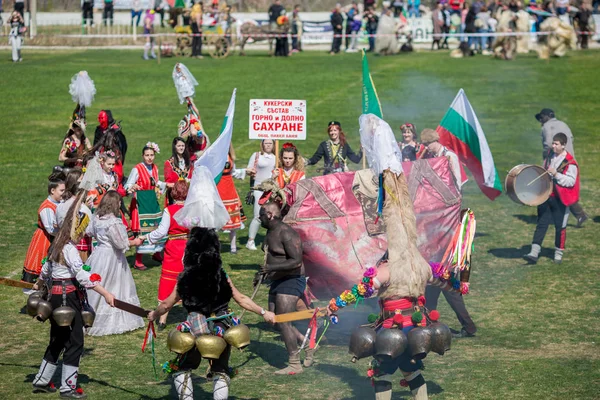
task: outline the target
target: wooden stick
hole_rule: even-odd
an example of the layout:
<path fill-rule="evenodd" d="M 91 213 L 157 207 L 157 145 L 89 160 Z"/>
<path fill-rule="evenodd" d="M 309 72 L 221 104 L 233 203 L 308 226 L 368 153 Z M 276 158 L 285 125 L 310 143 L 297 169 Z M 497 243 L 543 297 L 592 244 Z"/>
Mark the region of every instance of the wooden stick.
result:
<path fill-rule="evenodd" d="M 10 286 L 15 287 L 30 289 L 33 288 L 34 284 L 32 283 L 20 281 L 15 280 L 7 278 L 1 278 L 0 276 L 0 285 Z"/>
<path fill-rule="evenodd" d="M 306 310 L 293 312 L 281 314 L 275 316 L 275 322 L 278 323 L 288 322 L 300 320 L 311 319 L 315 313 L 315 309 L 308 309 Z M 322 317 L 327 315 L 327 311 L 325 307 L 324 309 L 319 309 L 317 313 L 317 317 Z"/>
<path fill-rule="evenodd" d="M 550 172 L 546 171 L 545 172 L 534 179 L 525 186 L 529 186 L 538 180 L 542 177 L 549 173 Z"/>
<path fill-rule="evenodd" d="M 278 168 L 280 167 L 279 162 L 279 141 L 277 138 L 275 141 L 275 148 L 276 164 L 276 168 Z"/>

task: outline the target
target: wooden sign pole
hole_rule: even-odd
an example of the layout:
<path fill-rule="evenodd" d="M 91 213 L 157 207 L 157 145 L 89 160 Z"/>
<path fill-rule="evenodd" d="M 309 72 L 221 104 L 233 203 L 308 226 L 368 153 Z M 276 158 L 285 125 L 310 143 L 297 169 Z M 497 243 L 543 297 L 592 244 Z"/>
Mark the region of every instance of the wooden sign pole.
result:
<path fill-rule="evenodd" d="M 274 145 L 275 143 L 275 150 L 276 164 L 276 168 L 278 168 L 280 167 L 279 162 L 279 141 L 280 140 L 276 139 Z"/>

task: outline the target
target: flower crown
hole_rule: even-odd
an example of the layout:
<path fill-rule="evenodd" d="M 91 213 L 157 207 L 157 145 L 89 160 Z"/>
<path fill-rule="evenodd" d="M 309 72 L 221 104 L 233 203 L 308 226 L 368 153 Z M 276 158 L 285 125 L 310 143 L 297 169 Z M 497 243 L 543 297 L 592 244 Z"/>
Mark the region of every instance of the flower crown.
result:
<path fill-rule="evenodd" d="M 103 152 L 100 157 L 104 159 L 109 158 L 116 158 L 116 155 L 114 151 L 110 150 Z"/>
<path fill-rule="evenodd" d="M 294 144 L 290 142 L 288 142 L 283 144 L 282 149 L 288 149 L 295 150 L 296 148 Z"/>
<path fill-rule="evenodd" d="M 160 154 L 160 149 L 158 145 L 154 142 L 147 142 L 145 146 L 145 147 L 153 149 L 156 154 Z"/>

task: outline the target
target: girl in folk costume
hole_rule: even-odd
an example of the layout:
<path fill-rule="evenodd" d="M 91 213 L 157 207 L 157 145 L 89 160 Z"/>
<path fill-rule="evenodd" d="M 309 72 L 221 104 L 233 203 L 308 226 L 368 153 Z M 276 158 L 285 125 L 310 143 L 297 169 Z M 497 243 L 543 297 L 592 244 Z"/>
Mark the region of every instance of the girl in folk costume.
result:
<path fill-rule="evenodd" d="M 138 238 L 129 241 L 126 228 L 122 223 L 120 210 L 121 196 L 113 189 L 104 195 L 94 216 L 86 231 L 87 235 L 94 238 L 98 243 L 87 262 L 92 272 L 102 276 L 104 287 L 121 300 L 134 305 L 140 304 L 132 274 L 129 268 L 125 254 L 131 246 L 141 245 L 142 240 Z M 89 296 L 89 303 L 96 313 L 95 321 L 87 333 L 92 336 L 101 336 L 122 333 L 144 327 L 144 322 L 142 318 L 118 309 L 111 308 L 101 300 L 100 294 L 91 292 Z"/>
<path fill-rule="evenodd" d="M 161 276 L 158 289 L 158 297 L 159 303 L 164 302 L 173 291 L 177 282 L 177 277 L 183 270 L 183 265 L 182 261 L 189 233 L 188 229 L 178 224 L 174 216 L 184 205 L 188 190 L 188 182 L 181 180 L 176 182 L 171 190 L 171 195 L 174 203 L 164 209 L 161 221 L 159 227 L 147 235 L 139 237 L 148 241 L 150 243 L 156 243 L 167 237 Z M 164 313 L 160 318 L 158 325 L 158 331 L 165 329 L 168 313 Z"/>
<path fill-rule="evenodd" d="M 402 135 L 402 142 L 398 142 L 402 152 L 402 161 L 414 161 L 423 158 L 427 151 L 426 147 L 422 144 L 416 142 L 417 138 L 416 127 L 413 123 L 404 123 L 400 128 Z"/>
<path fill-rule="evenodd" d="M 38 210 L 38 215 L 37 228 L 34 233 L 29 246 L 24 264 L 22 275 L 22 281 L 34 283 L 39 274 L 42 267 L 42 259 L 46 256 L 51 243 L 57 231 L 56 224 L 56 209 L 61 200 L 65 190 L 64 175 L 61 173 L 54 173 L 49 178 L 47 199 L 43 201 Z"/>
<path fill-rule="evenodd" d="M 115 160 L 112 170 L 106 172 L 110 174 L 114 171 L 116 175 L 117 179 L 116 181 L 118 185 L 122 185 L 124 177 L 123 164 L 123 158 L 122 145 L 119 139 L 119 131 L 120 127 L 116 126 L 107 130 L 88 153 L 90 159 L 98 154 L 103 155 L 109 154 Z"/>
<path fill-rule="evenodd" d="M 274 152 L 274 141 L 271 139 L 266 139 L 261 142 L 261 151 L 253 154 L 248 163 L 248 172 L 251 177 L 250 187 L 253 188 L 259 185 L 265 180 L 270 178 L 276 165 L 276 158 Z M 253 190 L 253 194 L 252 198 L 254 209 L 254 215 L 249 228 L 249 237 L 246 246 L 249 250 L 256 250 L 255 239 L 260 227 L 259 213 L 261 206 L 259 200 L 264 192 L 257 190 Z"/>
<path fill-rule="evenodd" d="M 362 148 L 357 155 L 348 144 L 340 123 L 336 121 L 331 121 L 328 125 L 328 130 L 329 140 L 322 142 L 313 156 L 306 161 L 306 165 L 314 165 L 319 162 L 321 158 L 324 158 L 324 166 L 323 175 L 340 172 L 348 171 L 347 160 L 348 159 L 355 163 L 359 163 L 362 158 Z"/>
<path fill-rule="evenodd" d="M 220 197 L 226 209 L 230 216 L 229 220 L 222 229 L 229 231 L 230 239 L 230 250 L 231 254 L 237 254 L 237 246 L 236 242 L 238 229 L 242 228 L 242 224 L 247 220 L 243 213 L 242 204 L 234 184 L 233 178 L 243 180 L 248 170 L 235 168 L 235 154 L 232 145 L 230 145 L 228 160 L 222 173 L 221 178 L 217 185 L 217 189 Z"/>
<path fill-rule="evenodd" d="M 160 181 L 158 177 L 158 169 L 154 163 L 155 155 L 160 152 L 158 145 L 152 142 L 148 142 L 142 152 L 143 158 L 143 162 L 136 165 L 132 170 L 128 178 L 125 188 L 128 194 L 133 194 L 134 196 L 130 204 L 131 230 L 134 234 L 141 234 L 148 233 L 155 229 L 160 223 L 160 208 L 157 198 L 157 191 L 164 191 L 167 186 L 173 186 Z M 138 246 L 134 266 L 137 270 L 147 270 L 142 261 L 142 254 Z M 154 259 L 160 262 L 162 260 L 159 252 L 154 252 Z"/>
<path fill-rule="evenodd" d="M 283 188 L 289 184 L 305 179 L 304 164 L 304 160 L 300 155 L 298 149 L 291 143 L 285 143 L 282 148 L 280 155 L 280 165 L 283 167 L 276 168 L 273 172 L 273 177 L 277 182 L 280 188 Z"/>
<path fill-rule="evenodd" d="M 94 83 L 90 78 L 86 71 L 81 71 L 72 77 L 69 89 L 72 99 L 77 105 L 74 111 L 69 129 L 66 134 L 63 142 L 63 146 L 59 154 L 59 161 L 63 162 L 66 167 L 83 166 L 83 158 L 86 152 L 92 148 L 91 144 L 85 135 L 86 124 L 85 121 L 85 108 L 91 106 L 96 91 Z"/>
<path fill-rule="evenodd" d="M 190 156 L 184 139 L 180 137 L 176 137 L 173 141 L 172 146 L 172 157 L 165 161 L 164 165 L 163 174 L 165 182 L 174 184 L 179 181 L 183 180 L 189 183 L 191 179 L 193 171 L 193 165 L 190 160 Z M 165 196 L 166 206 L 174 204 L 174 201 L 171 193 L 172 189 L 168 188 Z"/>
<path fill-rule="evenodd" d="M 83 173 L 82 169 L 76 167 L 69 170 L 65 179 L 65 190 L 62 197 L 62 202 L 56 207 L 56 221 L 58 226 L 61 226 L 71 206 L 74 202 L 77 194 L 79 191 L 79 184 L 83 177 Z M 80 241 L 76 245 L 78 251 L 83 261 L 86 261 L 91 251 L 91 239 L 84 235 Z M 88 195 L 85 202 L 80 205 L 80 212 L 86 214 L 90 219 L 92 216 L 92 212 L 90 208 L 92 207 L 94 197 Z"/>
<path fill-rule="evenodd" d="M 117 161 L 117 156 L 113 151 L 109 150 L 99 155 L 98 158 L 102 171 L 100 183 L 93 189 L 88 194 L 94 196 L 93 209 L 97 209 L 104 195 L 111 191 L 117 191 L 119 195 L 124 196 L 126 195 L 126 191 L 120 183 L 119 178 L 114 169 Z"/>
<path fill-rule="evenodd" d="M 51 317 L 50 341 L 38 372 L 33 381 L 33 388 L 35 393 L 51 393 L 57 390 L 52 381 L 57 365 L 60 354 L 63 353 L 62 377 L 60 387 L 60 397 L 80 399 L 87 397 L 81 388 L 77 388 L 77 383 L 79 364 L 84 348 L 84 325 L 82 317 L 82 300 L 85 296 L 85 288 L 90 289 L 100 294 L 110 306 L 114 306 L 114 296 L 100 285 L 102 277 L 96 273 L 91 273 L 80 258 L 75 245 L 81 238 L 89 220 L 85 214 L 80 214 L 79 209 L 86 191 L 81 191 L 72 205 L 48 253 L 48 260 L 43 267 L 38 281 L 34 286 L 34 290 L 40 290 L 44 280 L 51 296 L 49 301 L 56 312 L 58 308 L 69 308 L 75 311 L 70 323 L 68 316 L 53 313 Z"/>

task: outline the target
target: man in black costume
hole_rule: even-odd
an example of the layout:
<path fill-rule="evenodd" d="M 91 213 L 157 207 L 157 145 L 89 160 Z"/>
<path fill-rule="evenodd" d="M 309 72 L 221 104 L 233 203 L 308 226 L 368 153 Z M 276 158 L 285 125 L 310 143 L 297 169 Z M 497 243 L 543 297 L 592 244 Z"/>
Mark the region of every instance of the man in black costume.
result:
<path fill-rule="evenodd" d="M 273 312 L 266 311 L 236 289 L 231 280 L 223 269 L 220 254 L 220 243 L 215 229 L 192 228 L 183 259 L 184 270 L 178 277 L 177 287 L 167 299 L 159 305 L 157 309 L 149 313 L 148 318 L 151 322 L 171 309 L 180 299 L 188 313 L 186 324 L 196 338 L 202 335 L 214 333 L 210 329 L 206 318 L 212 318 L 215 331 L 224 332 L 234 324 L 229 312 L 229 302 L 232 298 L 243 308 L 262 316 L 266 322 L 274 323 L 274 316 Z M 193 400 L 193 387 L 190 372 L 199 366 L 202 358 L 198 348 L 194 347 L 178 359 L 173 381 L 179 400 Z M 229 360 L 231 348 L 229 343 L 218 359 L 210 360 L 210 371 L 213 378 L 213 399 L 226 400 L 229 394 Z"/>
<path fill-rule="evenodd" d="M 111 110 L 101 110 L 98 116 L 99 125 L 96 127 L 94 139 L 93 144 L 94 146 L 99 142 L 109 129 L 111 129 L 116 133 L 117 144 L 119 148 L 121 160 L 124 165 L 125 161 L 125 158 L 127 150 L 127 142 L 125 136 L 122 131 L 120 124 L 115 121 L 112 115 Z"/>
<path fill-rule="evenodd" d="M 262 206 L 259 214 L 260 224 L 268 230 L 263 248 L 266 254 L 266 261 L 261 271 L 271 283 L 269 294 L 269 309 L 277 315 L 296 311 L 296 306 L 306 287 L 302 257 L 302 242 L 298 233 L 282 221 L 280 205 L 276 202 L 268 202 Z M 302 373 L 302 369 L 298 347 L 299 331 L 289 322 L 278 324 L 289 356 L 289 366 L 274 373 L 278 375 L 292 375 Z M 308 350 L 305 362 L 306 367 L 312 365 L 313 351 Z"/>

